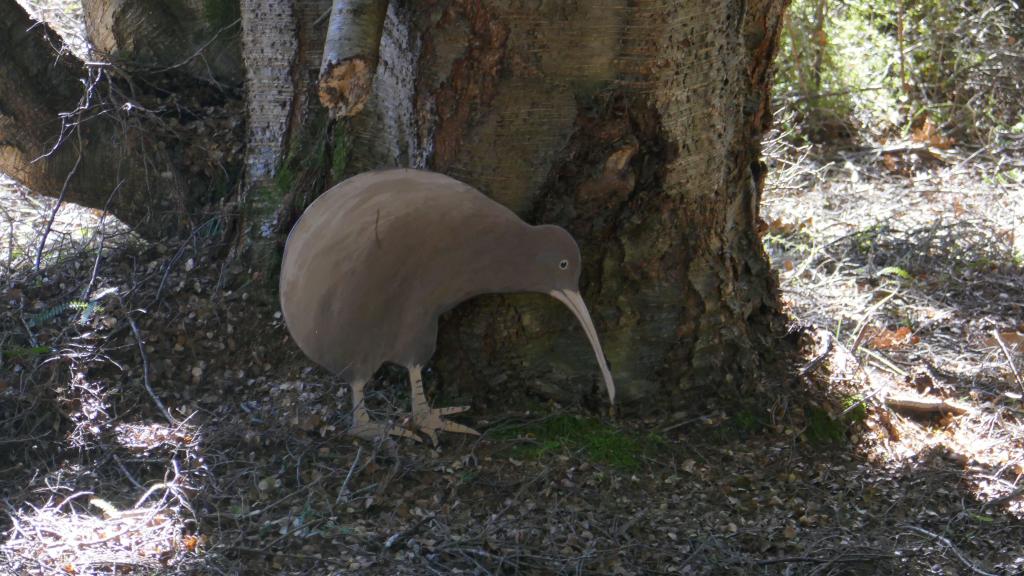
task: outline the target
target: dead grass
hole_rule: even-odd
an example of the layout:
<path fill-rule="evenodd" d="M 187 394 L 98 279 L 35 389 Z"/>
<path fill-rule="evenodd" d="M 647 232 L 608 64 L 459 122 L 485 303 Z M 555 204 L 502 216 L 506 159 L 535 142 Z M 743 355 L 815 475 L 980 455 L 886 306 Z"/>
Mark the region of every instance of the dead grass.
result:
<path fill-rule="evenodd" d="M 8 563 L 6 569 L 18 574 L 44 574 L 58 572 L 73 574 L 135 570 L 153 570 L 180 563 L 186 553 L 195 549 L 198 544 L 197 536 L 187 534 L 183 518 L 189 514 L 187 501 L 183 498 L 175 478 L 165 484 L 155 484 L 129 509 L 122 510 L 100 498 L 87 499 L 92 511 L 75 501 L 90 496 L 90 492 L 76 492 L 65 497 L 59 502 L 50 501 L 39 507 L 20 511 L 11 517 L 12 527 L 9 537 L 0 550 Z M 146 505 L 152 496 L 157 502 Z"/>

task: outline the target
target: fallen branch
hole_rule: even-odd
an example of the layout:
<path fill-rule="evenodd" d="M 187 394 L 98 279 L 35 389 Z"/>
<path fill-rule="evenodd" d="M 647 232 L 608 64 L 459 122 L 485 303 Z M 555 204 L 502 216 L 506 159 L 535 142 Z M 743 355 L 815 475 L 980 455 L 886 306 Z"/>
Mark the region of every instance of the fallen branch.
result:
<path fill-rule="evenodd" d="M 319 81 L 319 97 L 322 104 L 331 111 L 333 116 L 353 116 L 363 109 L 368 99 L 379 56 L 379 48 L 389 0 L 333 0 L 324 48 Z"/>
<path fill-rule="evenodd" d="M 913 525 L 907 525 L 906 528 L 925 536 L 941 544 L 950 550 L 962 564 L 973 572 L 982 576 L 996 576 L 996 575 L 985 571 L 978 567 L 969 559 L 947 538 L 943 536 Z"/>
<path fill-rule="evenodd" d="M 149 368 L 148 357 L 145 350 L 145 344 L 138 328 L 129 311 L 125 314 L 139 349 L 143 366 L 143 385 L 148 394 L 165 419 L 173 426 L 177 426 L 177 421 L 174 419 L 152 387 L 149 380 Z M 125 305 L 122 299 L 121 304 Z"/>
<path fill-rule="evenodd" d="M 946 400 L 920 397 L 900 396 L 890 396 L 885 399 L 886 405 L 890 408 L 897 410 L 919 414 L 932 414 L 939 413 L 943 414 L 950 413 L 958 415 L 966 414 L 971 412 L 970 408 Z"/>

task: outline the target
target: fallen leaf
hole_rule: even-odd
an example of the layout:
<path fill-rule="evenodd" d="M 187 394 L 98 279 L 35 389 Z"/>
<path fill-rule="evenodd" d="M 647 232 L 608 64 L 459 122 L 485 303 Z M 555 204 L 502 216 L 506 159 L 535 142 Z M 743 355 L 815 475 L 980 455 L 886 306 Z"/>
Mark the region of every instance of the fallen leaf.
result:
<path fill-rule="evenodd" d="M 912 141 L 924 143 L 937 148 L 944 149 L 952 147 L 956 142 L 953 138 L 942 135 L 939 131 L 938 127 L 932 122 L 930 118 L 926 118 L 920 127 L 913 130 L 911 135 Z"/>
<path fill-rule="evenodd" d="M 1004 345 L 1011 351 L 1020 350 L 1024 350 L 1024 333 L 1013 331 L 1001 331 L 996 333 Z M 999 346 L 999 342 L 995 335 L 983 339 L 983 342 L 986 347 L 992 347 Z"/>
<path fill-rule="evenodd" d="M 885 328 L 879 329 L 870 329 L 869 335 L 868 345 L 873 348 L 882 350 L 903 349 L 915 344 L 919 342 L 919 338 L 913 334 L 909 327 L 901 327 L 895 330 L 890 330 Z"/>

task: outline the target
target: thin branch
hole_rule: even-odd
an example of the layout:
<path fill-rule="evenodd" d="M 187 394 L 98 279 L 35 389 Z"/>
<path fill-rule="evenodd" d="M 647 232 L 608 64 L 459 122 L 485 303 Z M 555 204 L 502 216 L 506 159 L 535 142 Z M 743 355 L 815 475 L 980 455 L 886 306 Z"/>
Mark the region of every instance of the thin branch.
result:
<path fill-rule="evenodd" d="M 1004 495 L 984 503 L 981 507 L 981 511 L 984 512 L 989 509 L 994 508 L 1019 497 L 1024 494 L 1024 486 L 1022 486 Z"/>
<path fill-rule="evenodd" d="M 165 418 L 172 426 L 176 426 L 177 422 L 170 414 L 163 403 L 152 388 L 149 379 L 149 365 L 144 343 L 139 330 L 133 318 L 131 316 L 129 311 L 125 314 L 137 343 L 143 363 L 143 385 L 156 406 Z"/>
<path fill-rule="evenodd" d="M 359 445 L 355 456 L 347 474 L 343 482 L 338 491 L 335 503 L 340 504 L 342 500 L 343 496 L 345 496 L 348 491 L 348 485 L 360 460 L 363 449 L 362 445 Z"/>
<path fill-rule="evenodd" d="M 211 44 L 215 42 L 220 35 L 241 23 L 241 19 L 239 18 L 222 27 L 216 32 L 190 56 L 176 64 L 171 65 L 167 67 L 154 70 L 155 73 L 161 73 L 185 66 L 195 59 L 199 57 Z"/>
<path fill-rule="evenodd" d="M 77 171 L 81 163 L 82 156 L 81 133 L 76 125 L 76 132 L 78 139 L 77 156 L 73 166 L 66 176 L 61 190 L 42 235 L 37 249 L 37 253 L 34 267 L 37 273 L 39 269 L 46 242 L 57 214 L 62 205 L 71 180 Z"/>
<path fill-rule="evenodd" d="M 919 534 L 926 536 L 948 548 L 956 556 L 958 560 L 973 572 L 982 576 L 996 576 L 998 575 L 983 570 L 978 567 L 959 550 L 948 538 L 919 527 L 907 524 L 907 528 Z"/>
<path fill-rule="evenodd" d="M 1008 363 L 1016 381 L 1023 394 L 1024 392 L 1024 380 L 1016 367 L 1012 356 L 1008 348 L 1002 339 L 998 329 L 993 329 L 993 336 L 995 340 L 999 345 Z"/>
<path fill-rule="evenodd" d="M 88 300 L 98 272 L 100 260 L 103 252 L 105 241 L 107 237 L 105 231 L 104 224 L 109 212 L 110 205 L 114 197 L 124 182 L 124 178 L 121 178 L 116 185 L 109 196 L 105 204 L 102 215 L 97 227 L 99 229 L 100 239 L 90 278 L 83 292 L 82 298 Z"/>

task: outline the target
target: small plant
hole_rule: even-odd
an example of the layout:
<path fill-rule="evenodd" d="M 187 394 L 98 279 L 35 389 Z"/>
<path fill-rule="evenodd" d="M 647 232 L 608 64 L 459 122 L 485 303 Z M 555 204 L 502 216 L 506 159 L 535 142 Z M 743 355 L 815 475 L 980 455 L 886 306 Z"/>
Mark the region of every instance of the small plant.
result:
<path fill-rule="evenodd" d="M 734 415 L 732 419 L 734 426 L 739 434 L 743 436 L 754 434 L 761 431 L 765 425 L 764 418 L 757 412 L 751 409 L 746 408 Z"/>
<path fill-rule="evenodd" d="M 843 419 L 849 423 L 854 423 L 864 421 L 867 417 L 867 409 L 862 397 L 859 395 L 854 395 L 843 398 Z"/>
<path fill-rule="evenodd" d="M 825 445 L 839 444 L 845 441 L 848 428 L 853 424 L 865 420 L 867 416 L 867 410 L 862 398 L 858 394 L 842 399 L 843 412 L 834 419 L 826 409 L 816 407 L 809 410 L 805 435 L 812 444 Z"/>
<path fill-rule="evenodd" d="M 39 326 L 52 320 L 70 310 L 78 311 L 80 313 L 77 321 L 80 323 L 88 323 L 97 311 L 102 312 L 103 308 L 99 306 L 98 300 L 85 301 L 83 300 L 71 300 L 66 302 L 53 306 L 31 316 L 27 320 L 27 324 L 31 327 Z"/>
<path fill-rule="evenodd" d="M 902 279 L 907 280 L 912 279 L 912 275 L 906 270 L 897 266 L 888 266 L 878 271 L 878 276 L 884 276 L 889 275 L 896 276 Z"/>
<path fill-rule="evenodd" d="M 872 252 L 877 244 L 879 237 L 883 235 L 886 231 L 881 224 L 875 224 L 853 234 L 853 243 L 857 250 L 861 254 L 867 254 Z"/>

